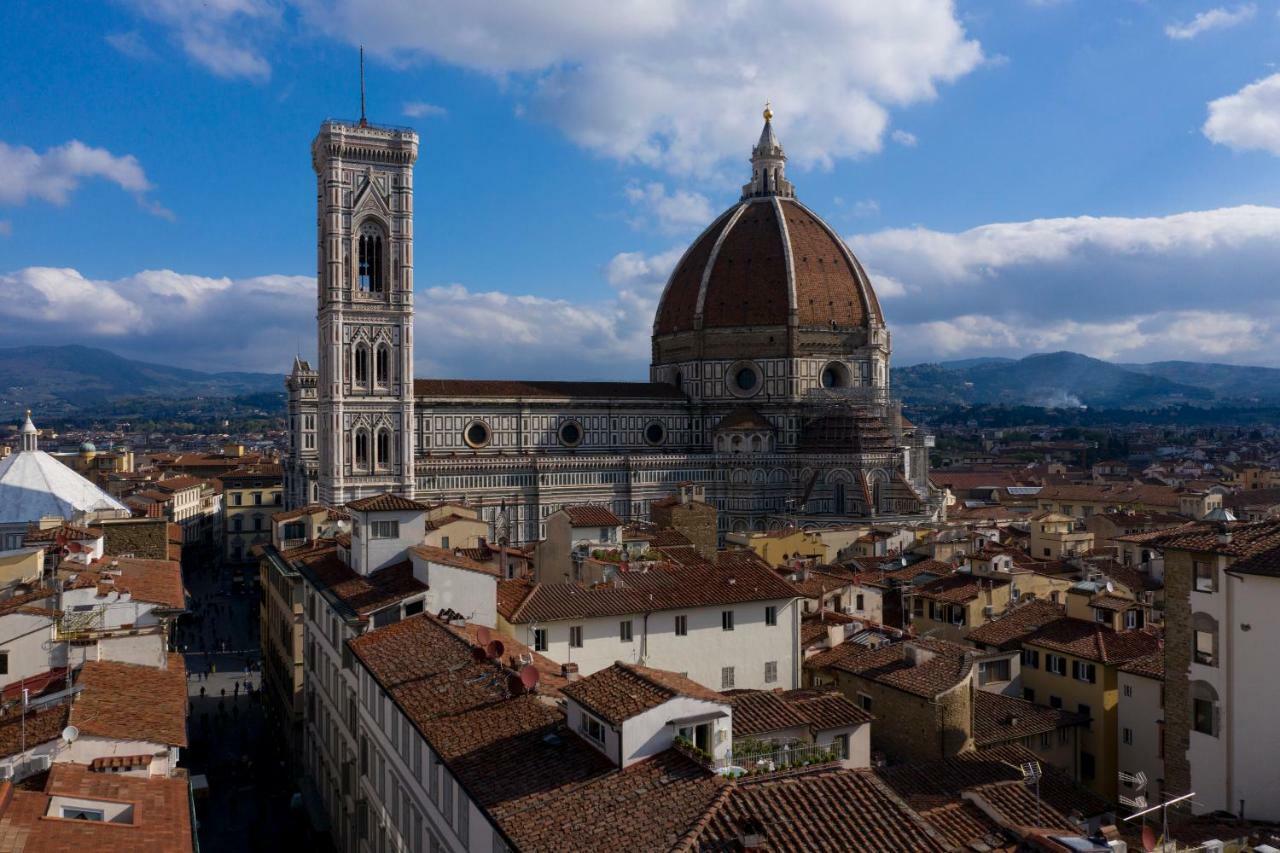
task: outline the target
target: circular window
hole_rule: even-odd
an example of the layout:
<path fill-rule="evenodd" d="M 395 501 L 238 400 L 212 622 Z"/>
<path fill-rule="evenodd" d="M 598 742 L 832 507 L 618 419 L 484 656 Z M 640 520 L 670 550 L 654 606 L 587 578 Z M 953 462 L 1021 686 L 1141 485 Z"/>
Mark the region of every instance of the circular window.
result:
<path fill-rule="evenodd" d="M 847 369 L 844 365 L 833 362 L 825 366 L 821 375 L 821 382 L 823 387 L 828 388 L 839 388 L 849 386 L 849 375 Z"/>
<path fill-rule="evenodd" d="M 649 423 L 646 427 L 644 435 L 647 442 L 651 445 L 660 445 L 663 441 L 665 437 L 665 429 L 662 423 L 655 421 Z"/>
<path fill-rule="evenodd" d="M 483 421 L 473 421 L 464 429 L 464 439 L 468 445 L 474 448 L 480 448 L 489 444 L 491 437 L 489 427 Z"/>
<path fill-rule="evenodd" d="M 576 421 L 567 421 L 562 423 L 559 429 L 558 434 L 561 444 L 572 447 L 579 445 L 583 438 L 583 429 L 580 423 Z"/>
<path fill-rule="evenodd" d="M 728 389 L 733 395 L 741 397 L 749 397 L 758 393 L 763 384 L 763 376 L 760 369 L 754 362 L 744 361 L 733 364 L 727 374 L 727 381 Z"/>

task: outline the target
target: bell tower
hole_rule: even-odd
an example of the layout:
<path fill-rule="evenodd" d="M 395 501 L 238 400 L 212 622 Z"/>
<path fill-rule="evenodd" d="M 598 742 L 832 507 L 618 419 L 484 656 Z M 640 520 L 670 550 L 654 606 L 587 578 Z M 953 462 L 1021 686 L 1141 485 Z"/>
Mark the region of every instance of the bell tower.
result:
<path fill-rule="evenodd" d="M 312 162 L 317 178 L 318 342 L 317 417 L 319 501 L 336 506 L 373 493 L 391 492 L 410 497 L 414 495 L 413 374 L 413 169 L 418 151 L 418 135 L 411 129 L 372 125 L 362 116 L 358 122 L 325 120 L 312 144 Z"/>

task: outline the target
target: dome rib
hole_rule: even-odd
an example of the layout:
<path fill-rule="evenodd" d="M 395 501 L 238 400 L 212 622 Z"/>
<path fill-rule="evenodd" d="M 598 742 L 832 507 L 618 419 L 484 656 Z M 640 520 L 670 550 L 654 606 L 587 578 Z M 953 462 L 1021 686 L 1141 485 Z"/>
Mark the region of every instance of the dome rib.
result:
<path fill-rule="evenodd" d="M 739 203 L 717 238 L 704 269 L 701 277 L 694 318 L 694 327 L 699 328 L 703 325 L 706 295 L 711 275 L 724 242 L 748 206 L 748 203 Z"/>
<path fill-rule="evenodd" d="M 796 326 L 798 314 L 797 282 L 794 261 L 793 246 L 781 200 L 778 196 L 773 196 L 772 201 L 779 226 L 787 278 L 788 304 L 787 326 Z"/>

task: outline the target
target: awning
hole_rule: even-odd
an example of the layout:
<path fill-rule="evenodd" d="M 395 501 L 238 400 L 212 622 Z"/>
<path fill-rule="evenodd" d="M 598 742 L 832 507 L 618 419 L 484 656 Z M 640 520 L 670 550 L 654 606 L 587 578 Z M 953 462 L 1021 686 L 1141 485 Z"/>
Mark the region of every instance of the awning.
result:
<path fill-rule="evenodd" d="M 696 724 L 722 718 L 729 716 L 727 712 L 721 711 L 716 711 L 688 717 L 670 720 L 667 724 L 679 726 Z"/>

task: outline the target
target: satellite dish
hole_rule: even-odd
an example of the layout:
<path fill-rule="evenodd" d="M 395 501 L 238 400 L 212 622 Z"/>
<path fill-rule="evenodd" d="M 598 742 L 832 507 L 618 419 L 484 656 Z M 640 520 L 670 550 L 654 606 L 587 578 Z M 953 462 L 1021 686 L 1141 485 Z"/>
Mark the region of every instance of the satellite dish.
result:
<path fill-rule="evenodd" d="M 1142 831 L 1142 842 L 1144 851 L 1154 851 L 1155 849 L 1157 840 L 1154 828 L 1150 825 L 1144 825 Z"/>
<path fill-rule="evenodd" d="M 477 629 L 477 642 L 483 646 L 487 646 L 490 642 L 492 638 L 490 630 L 484 626 L 479 626 Z"/>
<path fill-rule="evenodd" d="M 519 671 L 519 677 L 522 684 L 526 690 L 531 691 L 536 687 L 539 681 L 540 673 L 533 664 L 527 664 Z"/>
<path fill-rule="evenodd" d="M 69 745 L 73 743 L 78 739 L 80 732 L 78 728 L 72 724 L 63 729 L 61 736 L 65 743 Z"/>
<path fill-rule="evenodd" d="M 505 650 L 504 644 L 499 640 L 491 640 L 486 647 L 488 657 L 495 660 L 501 658 Z"/>
<path fill-rule="evenodd" d="M 485 648 L 480 646 L 473 646 L 471 652 L 473 660 L 477 662 L 481 662 L 485 661 L 487 657 Z"/>
<path fill-rule="evenodd" d="M 507 676 L 507 687 L 509 695 L 513 697 L 522 695 L 526 692 L 521 677 L 513 673 Z"/>

